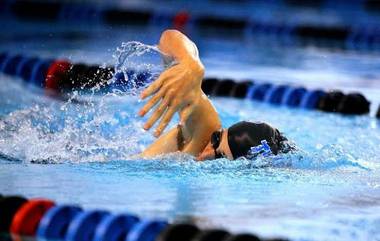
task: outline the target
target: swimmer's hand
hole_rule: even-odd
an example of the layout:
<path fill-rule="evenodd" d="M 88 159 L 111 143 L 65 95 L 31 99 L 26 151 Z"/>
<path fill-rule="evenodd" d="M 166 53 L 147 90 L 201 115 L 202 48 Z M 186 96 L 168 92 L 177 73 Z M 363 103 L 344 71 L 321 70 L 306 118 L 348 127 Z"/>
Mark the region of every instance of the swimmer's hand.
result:
<path fill-rule="evenodd" d="M 204 67 L 199 58 L 198 50 L 195 44 L 183 34 L 176 30 L 167 30 L 162 33 L 158 47 L 166 60 L 174 60 L 176 64 L 163 72 L 160 77 L 141 93 L 141 99 L 151 98 L 139 112 L 140 116 L 144 116 L 149 111 L 153 108 L 152 114 L 144 126 L 146 130 L 151 128 L 159 119 L 161 119 L 154 133 L 156 137 L 161 136 L 153 143 L 141 154 L 146 157 L 151 157 L 161 154 L 179 151 L 197 156 L 202 152 L 207 144 L 210 140 L 210 135 L 215 131 L 221 128 L 220 120 L 215 109 L 210 101 L 201 89 L 201 86 L 204 75 Z M 178 126 L 160 136 L 170 121 L 173 116 L 178 111 L 180 118 L 180 122 Z"/>
<path fill-rule="evenodd" d="M 169 123 L 173 116 L 178 110 L 180 113 L 181 123 L 184 123 L 192 112 L 194 106 L 202 96 L 201 85 L 204 75 L 204 68 L 199 58 L 195 58 L 191 57 L 175 60 L 179 63 L 166 70 L 147 88 L 141 93 L 141 99 L 145 99 L 150 96 L 153 96 L 151 98 L 139 112 L 139 116 L 143 116 L 157 104 L 157 107 L 144 126 L 145 131 L 149 129 L 161 118 L 160 122 L 154 133 L 156 137 L 160 136 Z"/>

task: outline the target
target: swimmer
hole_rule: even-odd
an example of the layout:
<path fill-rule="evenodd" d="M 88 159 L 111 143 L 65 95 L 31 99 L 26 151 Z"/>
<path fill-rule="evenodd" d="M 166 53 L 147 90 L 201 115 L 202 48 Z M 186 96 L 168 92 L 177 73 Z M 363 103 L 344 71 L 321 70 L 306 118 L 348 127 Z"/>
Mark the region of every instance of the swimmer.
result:
<path fill-rule="evenodd" d="M 155 123 L 160 121 L 154 132 L 154 137 L 159 138 L 142 153 L 142 157 L 153 157 L 157 155 L 179 151 L 193 155 L 199 161 L 220 158 L 227 158 L 231 160 L 252 155 L 252 150 L 261 150 L 257 148 L 263 143 L 270 148 L 270 152 L 275 155 L 285 151 L 286 138 L 275 128 L 268 124 L 242 121 L 223 129 L 217 112 L 211 102 L 203 92 L 201 86 L 205 70 L 200 58 L 196 45 L 182 33 L 176 30 L 167 30 L 162 33 L 158 46 L 163 55 L 164 62 L 167 64 L 174 61 L 175 65 L 167 69 L 151 84 L 142 92 L 140 97 L 144 100 L 150 98 L 139 112 L 139 116 L 144 116 L 151 110 L 155 108 L 152 114 L 142 128 L 149 130 Z M 166 133 L 162 134 L 175 113 L 179 113 L 180 121 L 178 125 Z"/>

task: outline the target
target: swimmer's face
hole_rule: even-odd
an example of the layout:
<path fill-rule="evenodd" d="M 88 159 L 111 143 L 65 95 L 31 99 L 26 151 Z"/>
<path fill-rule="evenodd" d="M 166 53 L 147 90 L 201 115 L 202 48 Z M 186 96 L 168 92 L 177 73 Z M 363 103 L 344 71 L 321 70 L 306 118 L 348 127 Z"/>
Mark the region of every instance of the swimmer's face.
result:
<path fill-rule="evenodd" d="M 207 160 L 219 158 L 226 158 L 232 160 L 234 159 L 231 152 L 230 148 L 228 144 L 228 129 L 222 129 L 220 130 L 215 132 L 211 135 L 209 143 L 207 145 L 197 158 L 198 161 L 202 161 Z"/>

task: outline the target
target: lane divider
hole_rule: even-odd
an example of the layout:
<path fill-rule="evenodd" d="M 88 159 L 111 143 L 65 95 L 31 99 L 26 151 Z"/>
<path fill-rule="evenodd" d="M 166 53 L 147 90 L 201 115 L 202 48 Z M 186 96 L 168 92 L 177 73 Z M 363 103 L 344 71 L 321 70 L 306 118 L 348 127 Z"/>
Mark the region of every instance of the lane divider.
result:
<path fill-rule="evenodd" d="M 345 94 L 340 91 L 325 91 L 317 89 L 318 90 L 309 90 L 303 87 L 284 85 L 276 85 L 269 83 L 265 83 L 243 82 L 242 87 L 240 86 L 240 91 L 236 93 L 236 89 L 241 83 L 230 82 L 230 80 L 226 80 L 214 78 L 206 78 L 202 84 L 202 89 L 207 95 L 214 96 L 228 96 L 240 98 L 244 97 L 245 99 L 254 100 L 271 104 L 296 108 L 311 109 L 327 112 L 333 112 L 348 115 L 361 115 L 370 113 L 370 102 L 362 94 L 355 92 Z M 223 91 L 221 90 L 221 86 L 224 86 Z"/>
<path fill-rule="evenodd" d="M 48 95 L 66 93 L 75 90 L 87 90 L 94 89 L 104 90 L 117 89 L 123 91 L 127 91 L 135 87 L 141 87 L 153 81 L 155 76 L 147 71 L 141 71 L 127 70 L 126 73 L 116 73 L 113 67 L 102 67 L 80 63 L 72 63 L 67 60 L 59 60 L 41 59 L 34 57 L 27 57 L 20 55 L 13 55 L 6 53 L 0 53 L 0 71 L 7 75 L 19 77 L 26 83 L 45 89 Z M 330 91 L 318 90 L 309 90 L 301 86 L 293 86 L 281 84 L 263 83 L 248 81 L 237 82 L 231 79 L 205 78 L 202 83 L 202 88 L 205 93 L 210 96 L 231 97 L 259 101 L 274 105 L 338 113 L 346 115 L 362 115 L 370 113 L 370 102 L 360 93 L 354 92 L 345 94 L 341 91 L 335 90 Z M 378 110 L 377 117 L 380 115 Z"/>
<path fill-rule="evenodd" d="M 27 57 L 19 55 L 11 55 L 7 53 L 0 53 L 0 72 L 12 76 L 16 76 L 22 79 L 25 83 L 46 89 L 49 92 L 63 93 L 75 90 L 87 90 L 96 86 L 104 90 L 108 88 L 113 89 L 117 89 L 126 91 L 132 87 L 140 87 L 152 81 L 154 76 L 150 73 L 146 71 L 140 71 L 128 70 L 125 77 L 123 73 L 115 73 L 114 67 L 101 67 L 94 65 L 90 65 L 79 63 L 74 64 L 67 60 L 60 59 L 56 60 L 42 59 L 35 57 Z M 132 81 L 126 81 L 133 79 L 133 86 L 131 85 Z M 114 77 L 114 81 L 109 81 Z"/>
<path fill-rule="evenodd" d="M 46 199 L 28 199 L 18 196 L 6 196 L 2 197 L 0 193 L 0 221 L 1 225 L 0 236 L 2 238 L 16 241 L 28 239 L 64 241 L 179 241 L 242 241 L 246 240 L 265 241 L 269 241 L 250 234 L 238 234 L 234 235 L 225 230 L 219 229 L 203 230 L 194 224 L 190 223 L 170 223 L 161 219 L 140 219 L 134 215 L 126 214 L 113 214 L 104 210 L 84 210 L 79 206 L 55 204 L 53 201 Z M 288 239 L 270 239 L 273 240 L 284 241 Z"/>
<path fill-rule="evenodd" d="M 104 6 L 81 3 L 68 3 L 33 0 L 16 0 L 9 3 L 11 7 L 5 8 L 18 18 L 25 19 L 36 19 L 48 21 L 56 20 L 67 23 L 72 22 L 76 24 L 94 24 L 95 22 L 123 26 L 133 24 L 146 25 L 151 24 L 161 26 L 168 28 L 173 27 L 182 30 L 190 25 L 216 33 L 220 30 L 237 30 L 249 35 L 264 35 L 280 42 L 299 44 L 304 45 L 327 46 L 357 50 L 380 51 L 380 30 L 377 24 L 365 24 L 365 26 L 353 26 L 339 25 L 331 26 L 285 23 L 265 22 L 256 20 L 249 18 L 229 18 L 221 16 L 196 14 L 192 16 L 188 12 L 182 11 L 169 13 L 143 9 L 122 9 Z M 373 5 L 371 0 L 366 1 L 372 5 Z M 337 42 L 341 43 L 337 46 Z"/>

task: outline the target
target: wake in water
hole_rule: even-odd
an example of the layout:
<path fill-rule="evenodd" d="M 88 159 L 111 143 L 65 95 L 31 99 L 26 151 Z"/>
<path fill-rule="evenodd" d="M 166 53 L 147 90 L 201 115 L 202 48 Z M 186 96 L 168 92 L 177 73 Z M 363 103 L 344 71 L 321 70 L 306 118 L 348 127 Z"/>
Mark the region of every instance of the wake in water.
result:
<path fill-rule="evenodd" d="M 40 99 L 40 103 L 21 110 L 14 111 L 0 118 L 0 150 L 3 159 L 36 163 L 60 163 L 107 162 L 117 160 L 131 160 L 132 156 L 140 152 L 155 139 L 142 129 L 143 120 L 135 115 L 141 104 L 135 96 L 106 95 L 98 97 L 94 96 L 90 106 L 72 103 L 68 104 L 45 98 Z M 282 168 L 326 170 L 333 170 L 339 168 L 346 168 L 367 170 L 377 168 L 373 165 L 369 165 L 361 159 L 352 155 L 340 144 L 328 144 L 312 149 L 303 150 L 306 143 L 299 143 L 301 148 L 295 153 L 282 154 L 278 156 L 264 158 L 260 157 L 253 160 L 241 159 L 234 161 L 222 159 L 200 163 L 196 163 L 191 156 L 178 153 L 171 154 L 155 158 L 147 163 L 152 168 L 172 168 L 179 165 L 188 170 L 193 169 L 187 165 L 197 165 L 193 168 L 202 168 L 218 170 L 241 169 L 252 169 L 273 167 Z M 251 112 L 251 117 L 257 116 L 261 113 L 265 113 L 265 107 L 256 106 L 255 112 Z M 222 119 L 233 121 L 232 117 L 237 117 L 222 111 Z M 220 103 L 216 100 L 216 108 L 221 109 L 220 105 L 225 106 L 224 102 Z M 35 95 L 36 99 L 42 98 Z"/>
<path fill-rule="evenodd" d="M 94 87 L 89 93 L 74 92 L 66 103 L 42 96 L 38 91 L 25 91 L 25 87 L 15 80 L 2 76 L 0 80 L 8 83 L 0 86 L 2 112 L 0 118 L 0 158 L 15 161 L 42 163 L 61 163 L 106 162 L 116 160 L 131 160 L 134 155 L 139 153 L 154 140 L 151 134 L 144 131 L 142 127 L 144 120 L 135 115 L 142 105 L 136 95 L 139 91 L 135 75 L 131 75 L 129 70 L 144 70 L 156 76 L 164 69 L 159 51 L 156 46 L 151 46 L 136 42 L 123 43 L 115 52 L 114 56 L 116 72 L 125 74 L 131 84 L 130 93 L 123 92 L 116 88 L 104 94 L 98 94 L 99 86 Z M 252 160 L 241 159 L 233 162 L 223 159 L 197 164 L 193 160 L 191 156 L 176 153 L 156 158 L 161 163 L 149 165 L 163 165 L 169 162 L 183 162 L 221 170 L 232 168 L 252 169 L 269 167 L 307 169 L 326 169 L 349 168 L 365 170 L 379 169 L 379 163 L 371 161 L 379 154 L 374 153 L 376 143 L 380 140 L 380 135 L 375 133 L 365 141 L 366 145 L 360 146 L 355 146 L 354 140 L 343 136 L 337 141 L 332 134 L 337 131 L 330 128 L 338 121 L 347 120 L 339 116 L 331 118 L 327 115 L 317 118 L 311 113 L 301 113 L 296 117 L 292 110 L 282 110 L 282 114 L 278 115 L 277 109 L 250 103 L 228 99 L 229 100 L 213 100 L 225 127 L 239 120 L 267 120 L 278 126 L 295 141 L 301 149 L 295 153 L 283 154 L 275 157 L 259 158 Z M 351 123 L 355 124 L 355 120 L 343 124 L 340 131 L 349 130 L 357 135 L 367 134 L 368 130 L 358 125 L 352 130 Z M 321 127 L 318 133 L 328 133 L 322 137 L 314 138 L 310 131 L 318 123 Z M 289 122 L 290 118 L 299 118 L 305 126 L 302 132 L 297 122 Z M 82 102 L 74 102 L 75 99 L 86 100 Z M 176 123 L 179 119 L 175 118 L 172 123 Z M 237 114 L 236 109 L 240 110 Z"/>

